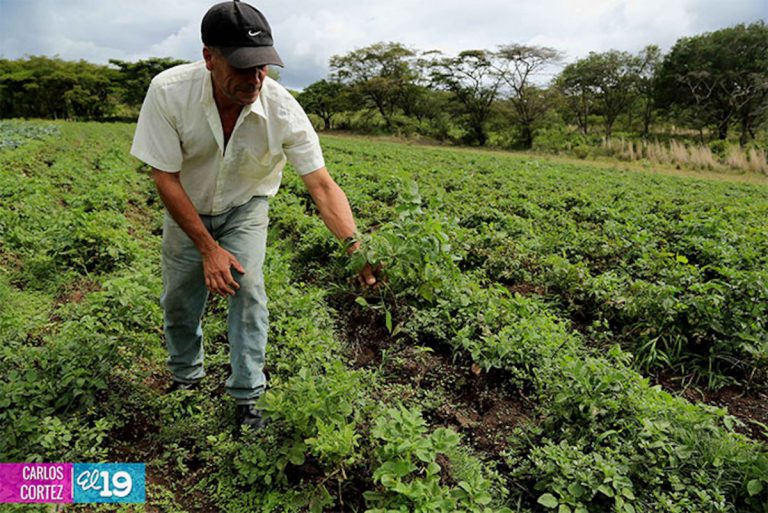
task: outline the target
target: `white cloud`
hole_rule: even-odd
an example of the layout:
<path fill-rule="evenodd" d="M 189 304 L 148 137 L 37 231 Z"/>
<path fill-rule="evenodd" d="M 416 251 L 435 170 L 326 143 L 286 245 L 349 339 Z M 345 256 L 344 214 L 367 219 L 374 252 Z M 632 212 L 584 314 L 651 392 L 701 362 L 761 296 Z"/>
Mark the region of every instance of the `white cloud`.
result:
<path fill-rule="evenodd" d="M 398 41 L 419 50 L 439 49 L 449 53 L 472 48 L 494 49 L 497 45 L 515 42 L 551 46 L 564 51 L 570 60 L 584 56 L 590 51 L 623 50 L 635 52 L 648 44 L 656 44 L 668 50 L 679 37 L 689 36 L 735 24 L 768 18 L 768 2 L 764 0 L 728 0 L 727 7 L 722 0 L 542 0 L 535 2 L 516 0 L 479 0 L 474 3 L 456 0 L 437 2 L 422 0 L 393 0 L 373 2 L 346 0 L 326 0 L 322 2 L 265 0 L 252 2 L 267 16 L 273 28 L 277 48 L 287 65 L 281 74 L 288 86 L 299 87 L 326 76 L 329 57 L 380 41 Z M 15 58 L 28 54 L 59 55 L 63 58 L 105 62 L 110 58 L 133 60 L 153 56 L 193 60 L 200 58 L 199 24 L 203 14 L 216 0 L 71 0 L 64 2 L 49 0 L 0 0 L 0 57 Z"/>
<path fill-rule="evenodd" d="M 174 57 L 189 60 L 198 60 L 202 58 L 202 45 L 200 41 L 200 32 L 199 23 L 189 23 L 166 37 L 161 41 L 150 46 L 147 51 L 136 54 L 141 57 L 155 56 L 164 57 Z"/>

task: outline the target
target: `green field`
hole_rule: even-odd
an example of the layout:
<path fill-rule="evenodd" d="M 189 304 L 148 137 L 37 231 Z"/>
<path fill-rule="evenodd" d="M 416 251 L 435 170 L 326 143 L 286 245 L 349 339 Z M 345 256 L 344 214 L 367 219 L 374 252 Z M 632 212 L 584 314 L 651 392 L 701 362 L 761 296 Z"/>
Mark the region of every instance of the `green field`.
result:
<path fill-rule="evenodd" d="M 0 126 L 0 191 L 0 376 L 0 461 L 130 461 L 147 463 L 148 511 L 175 512 L 325 511 L 416 512 L 696 512 L 768 513 L 768 431 L 765 398 L 768 362 L 768 186 L 680 177 L 545 161 L 531 157 L 329 137 L 322 139 L 329 169 L 350 198 L 366 252 L 349 262 L 321 221 L 299 179 L 288 168 L 281 191 L 272 202 L 266 277 L 270 298 L 269 389 L 260 402 L 271 422 L 261 433 L 233 433 L 234 404 L 222 390 L 229 362 L 223 301 L 212 301 L 204 322 L 208 373 L 201 391 L 163 394 L 168 381 L 159 304 L 162 207 L 145 169 L 128 155 L 132 124 L 13 124 Z M 753 406 L 751 415 L 730 416 L 725 409 L 690 402 L 667 392 L 693 386 L 708 394 L 737 390 Z M 382 286 L 361 291 L 352 276 L 364 257 L 384 265 Z M 72 510 L 113 511 L 108 507 L 81 506 Z M 145 511 L 145 506 L 124 506 L 119 511 Z"/>

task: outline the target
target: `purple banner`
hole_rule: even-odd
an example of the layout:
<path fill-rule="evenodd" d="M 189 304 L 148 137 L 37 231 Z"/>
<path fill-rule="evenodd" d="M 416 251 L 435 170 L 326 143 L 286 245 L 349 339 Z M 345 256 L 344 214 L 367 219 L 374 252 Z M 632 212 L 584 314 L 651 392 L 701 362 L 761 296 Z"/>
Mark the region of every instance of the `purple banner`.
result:
<path fill-rule="evenodd" d="M 73 489 L 72 485 L 73 465 L 69 463 L 0 463 L 0 503 L 73 503 Z"/>

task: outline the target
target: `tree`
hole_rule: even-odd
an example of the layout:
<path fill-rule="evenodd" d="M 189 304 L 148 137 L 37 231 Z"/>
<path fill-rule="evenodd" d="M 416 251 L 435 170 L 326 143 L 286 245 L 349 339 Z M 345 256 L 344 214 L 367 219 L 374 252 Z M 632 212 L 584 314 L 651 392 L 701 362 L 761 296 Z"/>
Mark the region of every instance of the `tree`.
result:
<path fill-rule="evenodd" d="M 470 134 L 470 142 L 484 145 L 487 140 L 486 123 L 491 113 L 491 108 L 498 95 L 499 88 L 501 84 L 501 77 L 495 70 L 491 59 L 493 55 L 486 50 L 467 50 L 460 52 L 456 57 L 442 57 L 439 52 L 432 53 L 435 57 L 431 65 L 431 75 L 434 86 L 451 92 L 461 107 L 461 111 Z"/>
<path fill-rule="evenodd" d="M 0 62 L 0 117 L 76 118 L 83 119 L 102 119 L 113 114 L 117 104 L 114 71 L 105 66 L 93 64 L 84 61 L 72 62 L 59 59 L 40 56 L 34 56 L 14 61 L 4 60 Z"/>
<path fill-rule="evenodd" d="M 529 46 L 517 44 L 504 45 L 494 54 L 495 68 L 501 79 L 510 88 L 510 95 L 509 99 L 517 115 L 517 120 L 521 127 L 521 135 L 524 148 L 529 149 L 533 146 L 534 125 L 548 109 L 550 104 L 540 88 L 532 83 L 534 76 L 548 66 L 562 61 L 562 53 L 553 48 L 537 46 Z"/>
<path fill-rule="evenodd" d="M 380 113 L 388 130 L 392 131 L 394 115 L 405 105 L 405 99 L 410 93 L 412 85 L 417 78 L 417 73 L 414 64 L 415 52 L 401 44 L 392 42 L 387 43 L 379 42 L 341 56 L 333 56 L 330 60 L 332 80 L 346 84 L 354 88 L 367 105 Z"/>
<path fill-rule="evenodd" d="M 658 83 L 658 75 L 662 60 L 661 49 L 655 45 L 647 45 L 640 53 L 637 58 L 638 65 L 636 87 L 641 109 L 641 116 L 643 125 L 642 134 L 643 138 L 647 139 L 650 133 L 650 129 L 653 122 L 656 92 Z"/>
<path fill-rule="evenodd" d="M 299 102 L 308 113 L 312 113 L 320 117 L 324 121 L 324 130 L 330 130 L 333 126 L 332 122 L 334 115 L 343 110 L 341 99 L 344 86 L 337 82 L 329 82 L 323 79 L 312 84 L 305 88 L 296 98 Z"/>
<path fill-rule="evenodd" d="M 635 92 L 635 83 L 637 79 L 637 60 L 627 52 L 611 50 L 603 53 L 590 52 L 589 56 L 565 67 L 559 78 L 560 87 L 572 106 L 576 106 L 577 118 L 584 134 L 587 134 L 587 117 L 593 107 L 602 115 L 606 137 L 611 138 L 613 125 L 618 117 L 632 102 Z"/>
<path fill-rule="evenodd" d="M 762 21 L 748 25 L 740 24 L 733 27 L 678 40 L 664 60 L 660 71 L 658 99 L 660 105 L 682 111 L 700 131 L 707 125 L 715 126 L 719 139 L 726 139 L 731 123 L 739 123 L 741 130 L 740 141 L 743 146 L 749 137 L 753 137 L 756 126 L 763 120 L 768 108 L 768 26 Z"/>
<path fill-rule="evenodd" d="M 151 58 L 134 62 L 130 62 L 112 59 L 109 62 L 118 69 L 118 76 L 117 80 L 121 91 L 121 101 L 130 107 L 139 109 L 142 104 L 151 80 L 156 75 L 165 70 L 180 64 L 186 63 L 188 61 L 179 60 L 166 57 L 167 58 Z"/>
<path fill-rule="evenodd" d="M 589 76 L 583 68 L 585 67 L 582 61 L 577 62 L 566 66 L 557 78 L 555 83 L 557 88 L 564 100 L 568 111 L 574 115 L 575 122 L 581 132 L 585 137 L 589 132 L 589 116 L 593 113 L 595 101 L 595 94 Z"/>

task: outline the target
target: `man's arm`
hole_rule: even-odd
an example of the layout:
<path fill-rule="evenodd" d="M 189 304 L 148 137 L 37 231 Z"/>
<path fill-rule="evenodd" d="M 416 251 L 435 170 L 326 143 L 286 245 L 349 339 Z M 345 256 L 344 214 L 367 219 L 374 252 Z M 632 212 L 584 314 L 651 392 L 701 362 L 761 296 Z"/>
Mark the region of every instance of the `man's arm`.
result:
<path fill-rule="evenodd" d="M 354 235 L 356 231 L 355 221 L 347 197 L 343 191 L 333 179 L 326 168 L 322 167 L 317 170 L 302 176 L 304 183 L 318 208 L 321 217 L 328 228 L 339 240 L 343 240 Z M 361 276 L 368 285 L 376 284 L 376 280 L 373 270 L 369 264 L 361 272 Z M 356 242 L 346 250 L 350 254 L 359 248 L 360 242 Z"/>
<path fill-rule="evenodd" d="M 153 168 L 152 173 L 157 189 L 166 208 L 179 226 L 188 235 L 202 255 L 206 287 L 213 293 L 222 295 L 233 294 L 240 287 L 231 274 L 231 266 L 241 273 L 246 271 L 233 255 L 218 245 L 203 224 L 195 208 L 180 182 L 179 173 L 168 173 Z"/>

